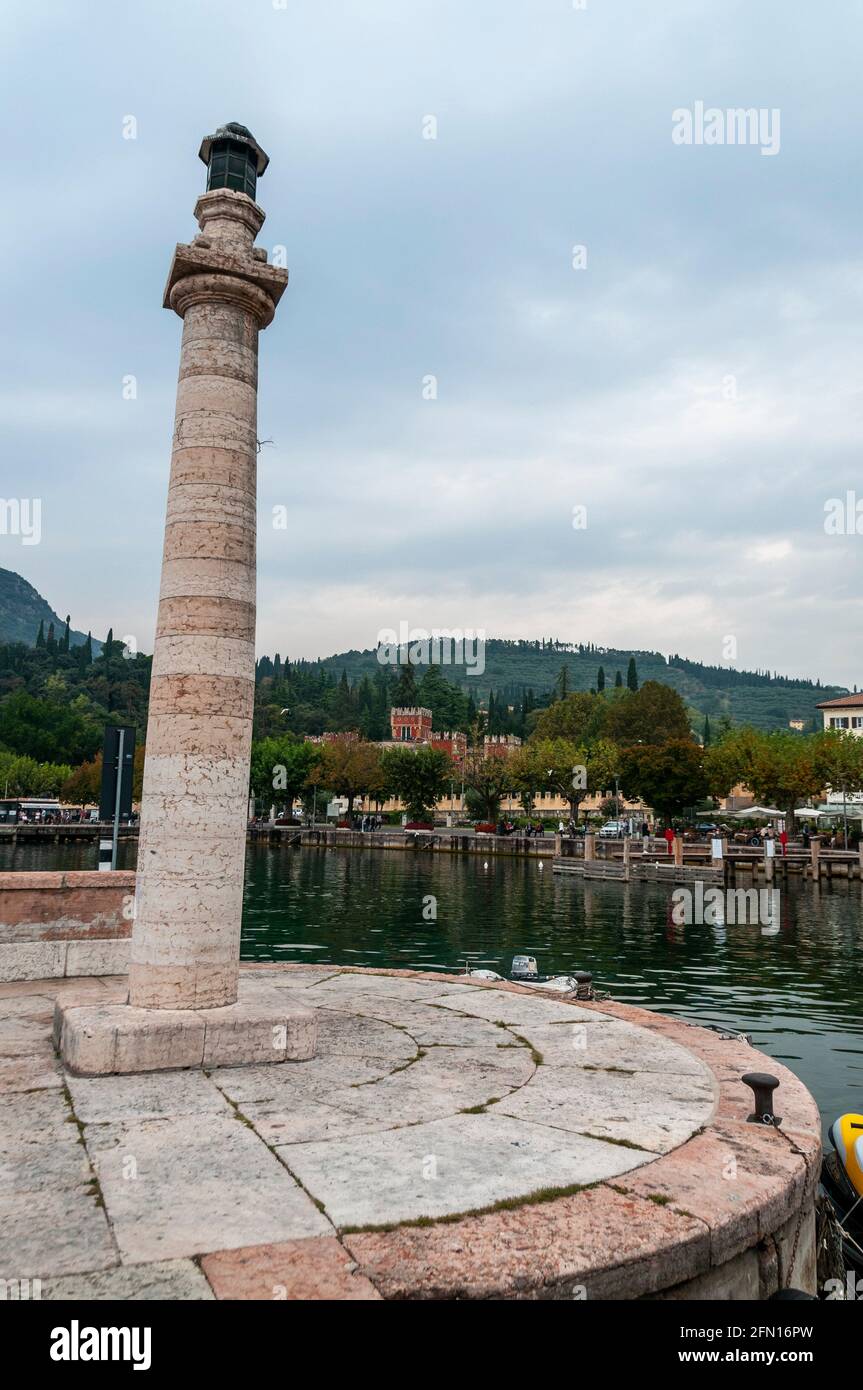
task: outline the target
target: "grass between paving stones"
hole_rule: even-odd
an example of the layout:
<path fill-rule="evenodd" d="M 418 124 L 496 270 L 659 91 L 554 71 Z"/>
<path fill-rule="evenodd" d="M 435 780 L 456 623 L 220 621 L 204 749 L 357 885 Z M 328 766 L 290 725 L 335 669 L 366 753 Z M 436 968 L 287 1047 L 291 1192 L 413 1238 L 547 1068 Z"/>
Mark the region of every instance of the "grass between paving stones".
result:
<path fill-rule="evenodd" d="M 427 1055 L 426 1049 L 419 1048 L 415 1057 L 400 1065 L 395 1067 L 384 1076 L 386 1077 L 376 1078 L 365 1081 L 350 1083 L 350 1088 L 354 1089 L 358 1089 L 366 1086 L 379 1084 L 379 1082 L 408 1069 L 422 1058 Z"/>
<path fill-rule="evenodd" d="M 97 1206 L 102 1208 L 107 1213 L 107 1209 L 99 1180 L 87 1150 L 84 1135 L 84 1126 L 77 1116 L 68 1086 L 64 1081 L 61 1091 L 70 1113 L 66 1117 L 66 1123 L 72 1123 L 76 1126 L 78 1133 L 78 1142 L 83 1148 L 91 1174 L 85 1185 L 88 1190 L 88 1195 L 93 1197 Z"/>
<path fill-rule="evenodd" d="M 632 1076 L 638 1074 L 633 1070 L 627 1069 L 615 1066 L 601 1066 L 590 1064 L 584 1064 L 583 1070 L 590 1070 L 595 1072 L 614 1073 Z"/>
<path fill-rule="evenodd" d="M 487 1206 L 434 1217 L 420 1217 L 397 1222 L 375 1225 L 344 1226 L 339 1229 L 342 1236 L 364 1233 L 385 1233 L 408 1228 L 425 1228 L 457 1223 L 471 1217 L 483 1216 L 499 1212 L 516 1210 L 529 1205 L 541 1205 L 599 1187 L 599 1181 L 588 1184 L 574 1184 L 562 1187 L 553 1187 L 538 1189 L 521 1197 L 506 1198 Z"/>
<path fill-rule="evenodd" d="M 543 1054 L 536 1049 L 527 1039 L 513 1031 L 508 1024 L 500 1020 L 495 1020 L 494 1026 L 509 1031 L 517 1044 L 528 1049 L 535 1066 L 540 1066 L 544 1064 L 544 1059 Z M 512 1046 L 512 1044 L 499 1044 L 499 1046 Z"/>
<path fill-rule="evenodd" d="M 630 1140 L 608 1136 L 601 1136 L 588 1131 L 578 1131 L 582 1137 L 588 1137 L 598 1142 L 601 1142 L 645 1153 L 653 1153 L 653 1151 L 641 1146 Z"/>
<path fill-rule="evenodd" d="M 460 1114 L 481 1114 L 486 1113 L 489 1107 L 498 1103 L 503 1098 L 499 1097 L 491 1097 L 485 1102 L 476 1106 L 463 1109 L 458 1112 Z"/>
<path fill-rule="evenodd" d="M 327 1220 L 331 1220 L 326 1211 L 324 1203 L 319 1199 L 306 1187 L 284 1159 L 278 1152 L 276 1146 L 265 1139 L 257 1130 L 252 1122 L 241 1111 L 237 1103 L 223 1092 L 222 1093 L 234 1112 L 234 1118 L 251 1130 L 257 1138 L 286 1170 L 297 1185 Z"/>

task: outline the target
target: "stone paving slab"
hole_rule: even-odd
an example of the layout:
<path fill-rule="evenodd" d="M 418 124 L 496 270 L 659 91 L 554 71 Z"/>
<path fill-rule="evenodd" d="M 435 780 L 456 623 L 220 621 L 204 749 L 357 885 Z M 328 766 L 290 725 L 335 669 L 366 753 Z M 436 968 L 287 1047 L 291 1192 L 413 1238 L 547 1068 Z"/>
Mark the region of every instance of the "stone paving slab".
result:
<path fill-rule="evenodd" d="M 633 1145 L 656 1154 L 671 1151 L 708 1122 L 715 1108 L 714 1088 L 710 1081 L 699 1077 L 675 1074 L 652 1075 L 649 1088 L 640 1073 L 542 1066 L 531 1084 L 497 1103 L 495 1111 L 531 1123 L 552 1125 L 571 1132 Z"/>
<path fill-rule="evenodd" d="M 41 1300 L 98 1301 L 190 1301 L 214 1300 L 215 1296 L 205 1276 L 192 1260 L 174 1260 L 140 1265 L 124 1266 L 97 1272 L 44 1280 L 41 1289 Z"/>
<path fill-rule="evenodd" d="M 513 994 L 503 991 L 477 990 L 463 986 L 450 989 L 433 1000 L 438 1007 L 522 1028 L 532 1023 L 537 1025 L 592 1021 L 596 1016 L 574 1004 L 556 1002 L 553 996 L 540 998 L 535 994 Z"/>
<path fill-rule="evenodd" d="M 658 1288 L 695 1277 L 709 1267 L 709 1233 L 703 1223 L 687 1215 L 621 1195 L 608 1185 L 552 1201 L 426 1227 L 404 1226 L 392 1231 L 349 1234 L 344 1238 L 347 1249 L 386 1299 L 562 1299 L 637 1298 L 654 1293 Z"/>
<path fill-rule="evenodd" d="M 218 1299 L 251 1300 L 284 1300 L 333 1299 L 353 1301 L 379 1301 L 381 1296 L 370 1281 L 358 1271 L 356 1263 L 338 1240 L 331 1236 L 221 1252 L 203 1257 L 202 1267 Z"/>
<path fill-rule="evenodd" d="M 397 1063 L 417 1057 L 418 1045 L 409 1032 L 388 1022 L 369 1017 L 360 1017 L 316 1002 L 318 1024 L 317 1057 L 334 1056 L 365 1056 L 391 1059 Z"/>
<path fill-rule="evenodd" d="M 369 1226 L 454 1214 L 492 1205 L 516 1194 L 524 1196 L 548 1188 L 585 1185 L 623 1173 L 650 1156 L 538 1125 L 525 1125 L 504 1115 L 467 1115 L 319 1144 L 289 1145 L 277 1151 L 311 1194 L 322 1203 L 337 1227 Z"/>
<path fill-rule="evenodd" d="M 595 1016 L 589 1020 L 550 1024 L 529 1023 L 523 1026 L 523 1035 L 541 1055 L 546 1066 L 568 1066 L 595 1067 L 612 1074 L 677 1073 L 706 1079 L 709 1074 L 704 1062 L 671 1040 L 622 1021 L 600 1020 Z"/>
<path fill-rule="evenodd" d="M 359 1086 L 389 1076 L 400 1063 L 377 1057 L 345 1056 L 319 1056 L 299 1066 L 287 1064 L 283 1067 L 247 1067 L 219 1069 L 211 1074 L 212 1083 L 245 1112 L 246 1106 L 255 1103 L 263 1106 L 300 1108 L 307 1098 L 327 1099 L 337 1088 Z"/>
<path fill-rule="evenodd" d="M 36 1193 L 31 1191 L 20 1193 L 0 1192 L 0 1279 L 39 1278 L 108 1268 L 118 1262 L 117 1249 L 96 1189 L 92 1185 L 82 1186 L 48 1186 Z"/>
<path fill-rule="evenodd" d="M 220 1110 L 227 1113 L 230 1108 L 227 1100 L 202 1072 L 195 1070 L 92 1078 L 68 1076 L 67 1083 L 77 1119 L 84 1124 L 92 1124 L 155 1119 Z"/>
<path fill-rule="evenodd" d="M 121 1124 L 86 1126 L 87 1146 L 95 1165 L 105 1204 L 124 1261 L 132 1263 L 168 1259 L 221 1249 L 330 1232 L 330 1225 L 258 1136 L 235 1116 L 216 1112 Z"/>

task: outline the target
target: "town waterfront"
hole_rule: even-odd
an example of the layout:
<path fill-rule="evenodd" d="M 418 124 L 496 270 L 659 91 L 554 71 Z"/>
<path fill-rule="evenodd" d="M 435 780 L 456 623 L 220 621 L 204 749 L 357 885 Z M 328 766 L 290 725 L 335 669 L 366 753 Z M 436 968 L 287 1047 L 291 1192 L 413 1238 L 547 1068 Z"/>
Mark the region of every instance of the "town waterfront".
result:
<path fill-rule="evenodd" d="M 542 972 L 591 969 L 596 985 L 620 1001 L 641 1005 L 706 1025 L 719 1025 L 750 1034 L 755 1046 L 791 1067 L 814 1093 L 826 1125 L 841 1113 L 863 1107 L 863 896 L 857 882 L 815 886 L 792 881 L 782 892 L 779 928 L 678 926 L 671 922 L 668 889 L 652 885 L 584 882 L 552 875 L 550 863 L 512 859 L 454 856 L 280 849 L 251 845 L 247 855 L 242 955 L 244 959 L 421 969 L 461 969 L 466 960 L 503 972 L 516 952 L 535 954 Z M 73 845 L 21 846 L 0 849 L 0 870 L 70 869 L 94 867 L 92 848 Z M 134 867 L 136 841 L 120 845 L 120 867 Z"/>

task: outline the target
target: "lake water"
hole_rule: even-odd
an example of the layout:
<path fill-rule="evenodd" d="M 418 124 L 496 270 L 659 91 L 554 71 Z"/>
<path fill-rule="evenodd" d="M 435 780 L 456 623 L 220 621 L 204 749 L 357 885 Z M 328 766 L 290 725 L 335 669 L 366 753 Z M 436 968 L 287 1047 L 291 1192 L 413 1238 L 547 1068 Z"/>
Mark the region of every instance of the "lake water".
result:
<path fill-rule="evenodd" d="M 552 874 L 550 862 L 527 861 L 463 856 L 364 851 L 350 852 L 251 846 L 248 851 L 242 958 L 421 969 L 460 968 L 467 959 L 504 973 L 516 953 L 534 954 L 543 973 L 590 969 L 596 986 L 618 999 L 698 1022 L 750 1033 L 756 1047 L 785 1063 L 812 1089 L 827 1124 L 846 1110 L 863 1110 L 863 896 L 859 882 L 819 887 L 793 883 L 781 893 L 777 931 L 754 926 L 677 926 L 670 922 L 668 890 L 662 886 L 588 882 Z M 32 869 L 94 867 L 95 847 L 59 846 L 0 847 L 0 868 Z M 120 849 L 132 867 L 136 843 Z"/>

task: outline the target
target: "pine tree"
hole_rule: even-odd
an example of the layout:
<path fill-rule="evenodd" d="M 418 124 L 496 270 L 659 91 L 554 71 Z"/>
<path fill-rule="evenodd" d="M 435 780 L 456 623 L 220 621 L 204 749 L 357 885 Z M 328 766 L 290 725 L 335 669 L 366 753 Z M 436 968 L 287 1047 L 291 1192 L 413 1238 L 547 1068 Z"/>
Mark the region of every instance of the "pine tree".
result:
<path fill-rule="evenodd" d="M 44 619 L 40 623 L 36 639 L 35 646 L 38 648 L 44 648 L 46 644 L 45 642 L 44 627 Z"/>
<path fill-rule="evenodd" d="M 605 689 L 605 675 L 604 668 L 600 665 L 597 675 L 597 692 L 601 694 Z"/>
<path fill-rule="evenodd" d="M 633 655 L 629 660 L 626 685 L 628 689 L 633 692 L 637 692 L 639 685 L 635 659 Z"/>

